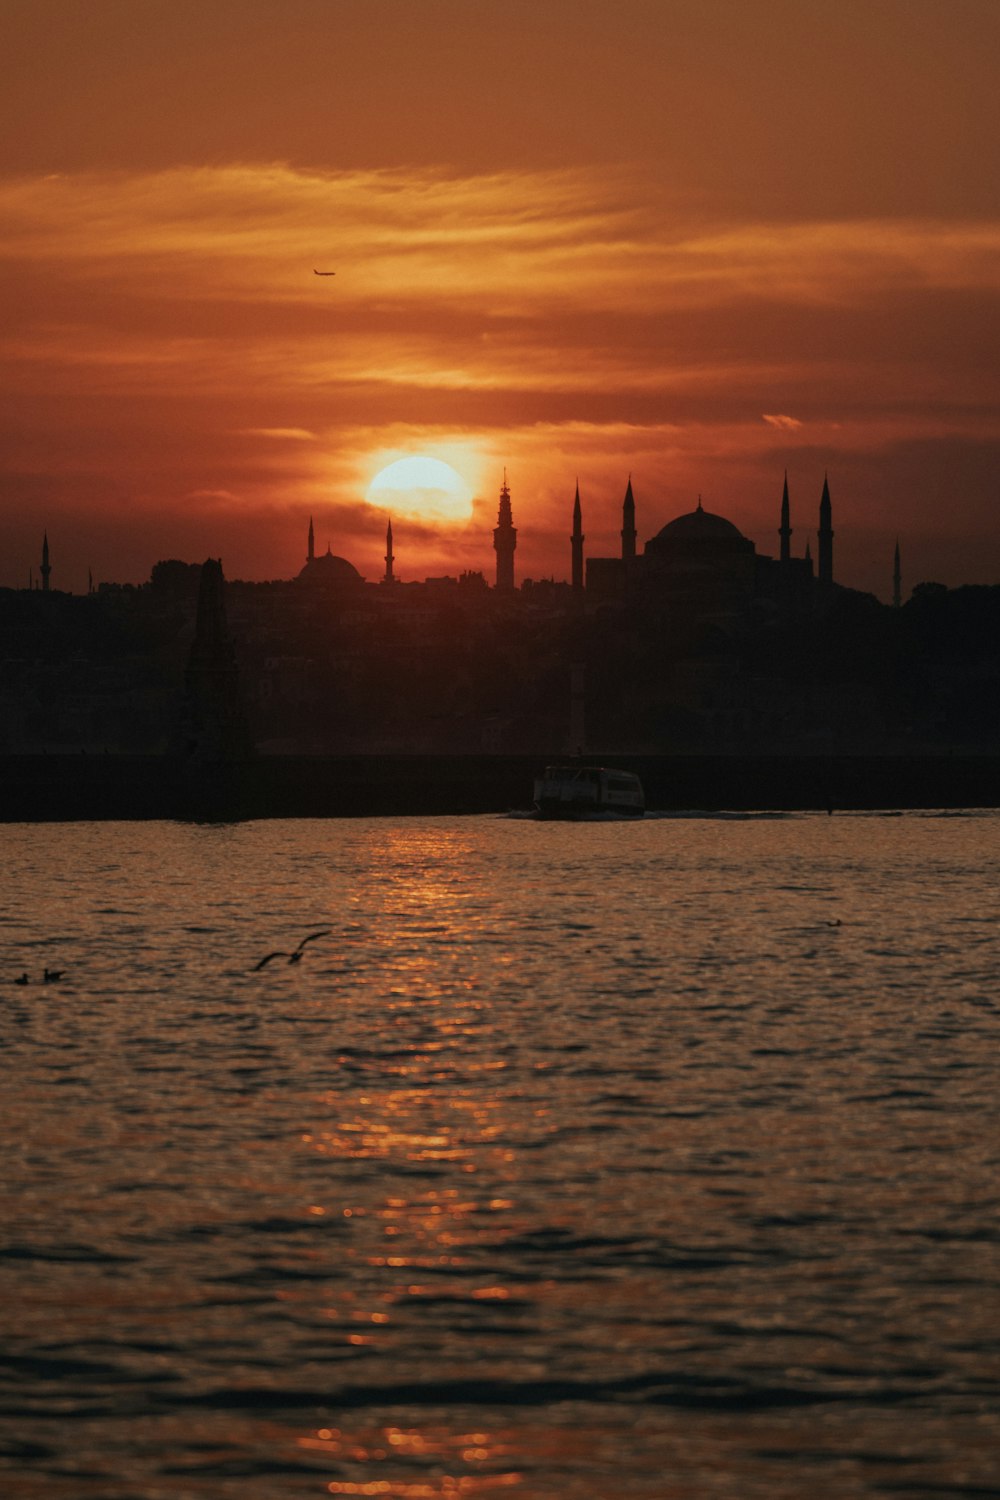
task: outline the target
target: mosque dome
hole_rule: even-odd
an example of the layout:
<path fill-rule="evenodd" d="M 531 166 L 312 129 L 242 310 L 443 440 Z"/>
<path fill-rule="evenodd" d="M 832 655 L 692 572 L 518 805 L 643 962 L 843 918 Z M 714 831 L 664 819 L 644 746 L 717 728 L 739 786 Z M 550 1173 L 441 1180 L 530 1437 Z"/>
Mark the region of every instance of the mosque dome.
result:
<path fill-rule="evenodd" d="M 334 588 L 363 583 L 363 577 L 349 561 L 342 557 L 332 554 L 328 548 L 326 553 L 312 558 L 307 562 L 298 575 L 298 581 L 311 587 Z"/>
<path fill-rule="evenodd" d="M 663 555 L 685 552 L 722 554 L 755 551 L 753 543 L 728 519 L 703 509 L 700 500 L 696 510 L 683 514 L 665 525 L 646 545 L 646 552 Z"/>

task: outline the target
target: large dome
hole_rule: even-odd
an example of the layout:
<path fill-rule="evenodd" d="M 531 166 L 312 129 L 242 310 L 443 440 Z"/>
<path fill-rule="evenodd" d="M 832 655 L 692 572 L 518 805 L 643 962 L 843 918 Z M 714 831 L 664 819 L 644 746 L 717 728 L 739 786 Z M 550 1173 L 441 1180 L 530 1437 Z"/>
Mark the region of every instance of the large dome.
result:
<path fill-rule="evenodd" d="M 313 586 L 326 588 L 363 583 L 363 577 L 349 561 L 331 553 L 328 548 L 327 553 L 310 559 L 298 574 L 298 581 Z"/>
<path fill-rule="evenodd" d="M 700 504 L 695 511 L 681 515 L 665 525 L 657 534 L 654 540 L 671 541 L 694 540 L 742 541 L 746 540 L 735 525 L 724 517 L 704 510 Z"/>
<path fill-rule="evenodd" d="M 700 566 L 756 552 L 754 544 L 728 519 L 703 509 L 699 500 L 698 509 L 675 518 L 646 543 L 645 553 L 663 561 L 674 561 L 680 564 Z"/>

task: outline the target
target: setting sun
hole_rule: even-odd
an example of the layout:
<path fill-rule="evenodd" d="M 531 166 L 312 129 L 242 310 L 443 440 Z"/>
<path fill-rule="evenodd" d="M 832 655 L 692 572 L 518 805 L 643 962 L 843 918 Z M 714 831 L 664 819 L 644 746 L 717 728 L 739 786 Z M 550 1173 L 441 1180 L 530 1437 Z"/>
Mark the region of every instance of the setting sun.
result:
<path fill-rule="evenodd" d="M 369 503 L 397 514 L 428 520 L 466 521 L 472 513 L 471 497 L 468 485 L 457 471 L 441 460 L 426 456 L 410 456 L 398 460 L 381 469 L 369 485 L 367 496 Z"/>

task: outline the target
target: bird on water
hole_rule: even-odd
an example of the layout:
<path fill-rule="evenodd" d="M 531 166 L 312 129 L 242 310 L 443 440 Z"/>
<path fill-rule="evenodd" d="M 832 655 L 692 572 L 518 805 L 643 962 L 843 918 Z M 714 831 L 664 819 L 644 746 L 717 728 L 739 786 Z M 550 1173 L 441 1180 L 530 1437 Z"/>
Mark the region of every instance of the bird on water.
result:
<path fill-rule="evenodd" d="M 286 958 L 289 964 L 298 963 L 302 958 L 306 944 L 329 934 L 331 930 L 327 929 L 312 933 L 303 938 L 294 951 L 276 950 L 268 954 L 252 967 L 251 972 L 256 972 L 276 958 Z"/>

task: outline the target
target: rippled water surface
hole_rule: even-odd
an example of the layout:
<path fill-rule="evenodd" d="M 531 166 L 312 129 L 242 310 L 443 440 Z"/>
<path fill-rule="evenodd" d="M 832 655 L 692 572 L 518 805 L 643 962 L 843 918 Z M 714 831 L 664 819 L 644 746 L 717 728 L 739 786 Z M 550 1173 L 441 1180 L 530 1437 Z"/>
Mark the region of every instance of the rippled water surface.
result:
<path fill-rule="evenodd" d="M 648 819 L 640 824 L 552 825 L 497 818 L 7 827 L 3 829 L 2 1095 L 0 1493 L 22 1500 L 251 1500 L 330 1495 L 656 1500 L 726 1497 L 996 1496 L 1000 1491 L 997 1210 L 1000 816 L 988 814 Z M 295 962 L 258 959 L 323 930 Z"/>

